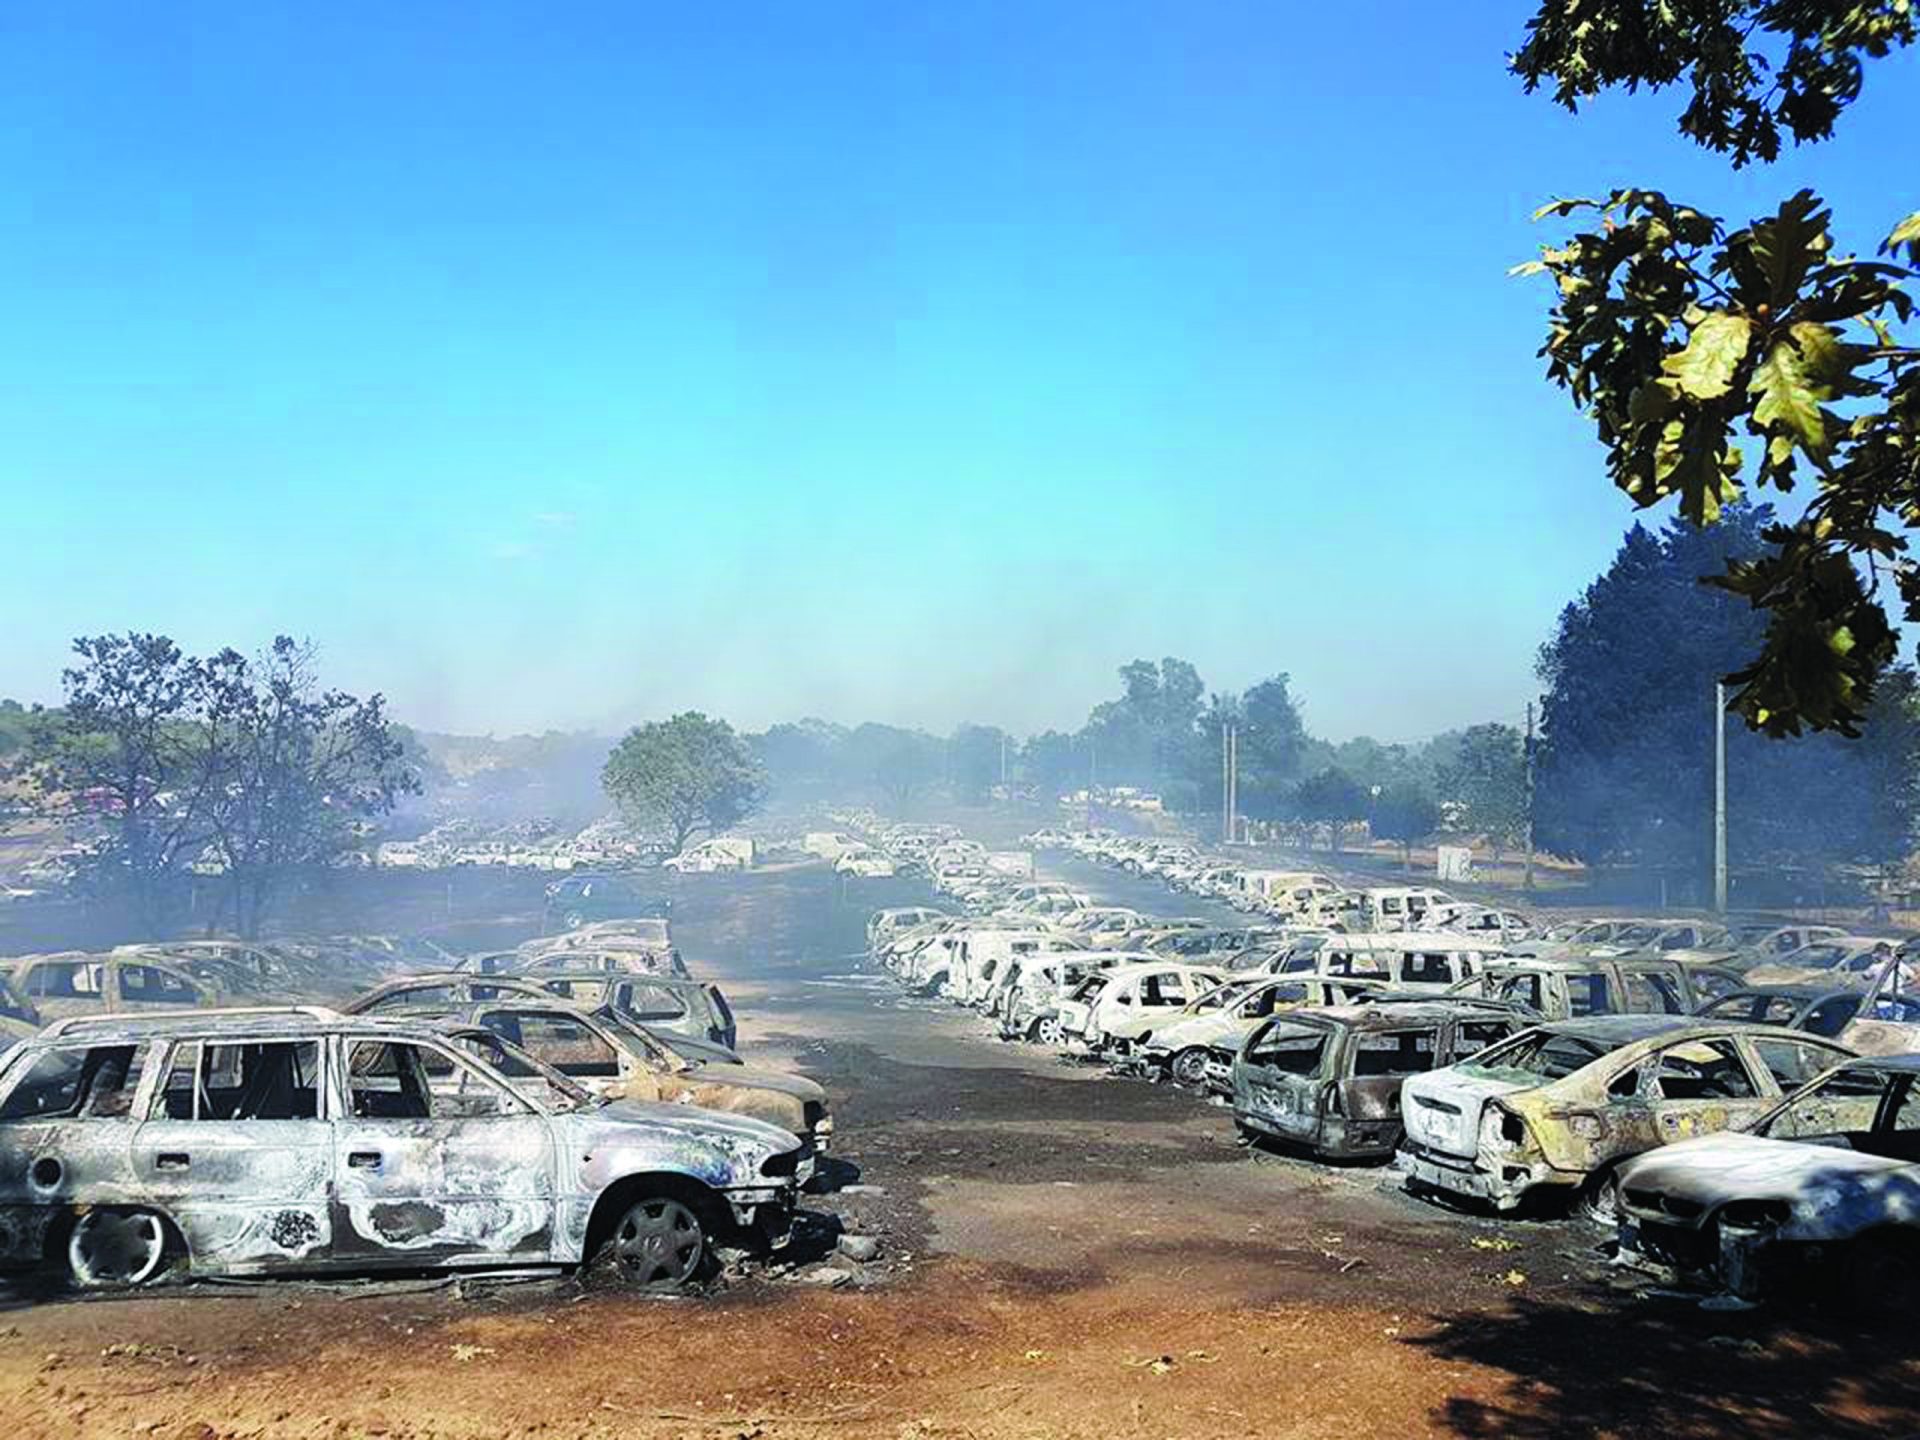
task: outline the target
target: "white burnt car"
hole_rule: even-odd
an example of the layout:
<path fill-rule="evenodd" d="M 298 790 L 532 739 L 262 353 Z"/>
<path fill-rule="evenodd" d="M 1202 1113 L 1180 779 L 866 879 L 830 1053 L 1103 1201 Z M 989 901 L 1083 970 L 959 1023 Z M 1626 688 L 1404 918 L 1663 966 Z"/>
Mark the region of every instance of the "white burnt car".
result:
<path fill-rule="evenodd" d="M 1222 984 L 1228 977 L 1223 968 L 1157 961 L 1121 965 L 1085 980 L 1079 989 L 1055 1007 L 1065 1046 L 1093 1053 L 1124 1052 L 1149 1039 L 1155 1026 L 1173 1021 L 1188 1003 Z"/>
<path fill-rule="evenodd" d="M 1910 1306 L 1920 1295 L 1920 1054 L 1850 1060 L 1803 1087 L 1744 1131 L 1713 1135 L 1661 1148 L 1621 1167 L 1618 1224 L 1622 1260 L 1753 1298 L 1787 1281 L 1813 1279 L 1837 1284 L 1875 1308 Z"/>
<path fill-rule="evenodd" d="M 626 1281 L 649 1288 L 676 1289 L 702 1276 L 714 1243 L 780 1244 L 790 1222 L 801 1141 L 764 1122 L 677 1105 L 602 1101 L 482 1028 L 456 1030 L 301 1007 L 73 1019 L 53 1025 L 0 1060 L 0 1265 L 64 1268 L 78 1286 L 141 1284 L 176 1268 L 195 1275 L 600 1261 Z"/>

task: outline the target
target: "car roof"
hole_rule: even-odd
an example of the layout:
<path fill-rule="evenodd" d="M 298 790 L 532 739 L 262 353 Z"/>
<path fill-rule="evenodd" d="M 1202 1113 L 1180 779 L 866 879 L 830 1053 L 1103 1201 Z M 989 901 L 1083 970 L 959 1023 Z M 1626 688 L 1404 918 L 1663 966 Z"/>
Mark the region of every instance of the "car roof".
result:
<path fill-rule="evenodd" d="M 1617 1045 L 1660 1036 L 1670 1032 L 1689 1028 L 1715 1032 L 1744 1028 L 1771 1030 L 1778 1028 L 1761 1026 L 1743 1027 L 1733 1022 L 1702 1022 L 1698 1017 L 1689 1015 L 1628 1013 L 1590 1016 L 1543 1023 L 1541 1027 L 1552 1032 L 1581 1038 L 1607 1041 Z"/>
<path fill-rule="evenodd" d="M 1507 942 L 1496 936 L 1475 936 L 1454 930 L 1388 932 L 1377 934 L 1336 936 L 1334 948 L 1342 946 L 1359 949 L 1388 950 L 1497 951 L 1504 953 Z"/>
<path fill-rule="evenodd" d="M 1624 953 L 1578 953 L 1572 954 L 1523 955 L 1489 962 L 1486 973 L 1494 975 L 1515 971 L 1536 970 L 1563 972 L 1584 971 L 1607 965 L 1617 965 L 1625 969 L 1650 967 L 1679 968 L 1678 963 L 1662 957 Z"/>
<path fill-rule="evenodd" d="M 1496 1006 L 1480 1007 L 1428 999 L 1381 1005 L 1368 1002 L 1358 1002 L 1283 1013 L 1274 1017 L 1274 1023 L 1323 1023 L 1326 1028 L 1381 1029 L 1405 1028 L 1411 1025 L 1436 1024 L 1464 1012 L 1478 1011 L 1492 1017 L 1511 1013 Z"/>
<path fill-rule="evenodd" d="M 1863 1056 L 1845 1062 L 1845 1068 L 1852 1070 L 1881 1069 L 1911 1074 L 1920 1074 L 1920 1053 L 1903 1053 L 1883 1056 Z"/>
<path fill-rule="evenodd" d="M 1114 966 L 1106 972 L 1109 978 L 1126 979 L 1136 974 L 1170 970 L 1203 972 L 1225 976 L 1229 973 L 1224 966 L 1175 957 L 1140 959 L 1133 963 Z"/>
<path fill-rule="evenodd" d="M 123 1013 L 69 1017 L 52 1022 L 22 1046 L 39 1048 L 81 1044 L 135 1043 L 144 1039 L 223 1035 L 282 1036 L 296 1038 L 344 1032 L 363 1034 L 370 1030 L 399 1037 L 430 1038 L 437 1034 L 432 1026 L 413 1016 L 390 1017 L 350 1014 L 315 1004 L 216 1008 L 180 1008 L 163 1012 Z"/>
<path fill-rule="evenodd" d="M 1802 1001 L 1841 995 L 1859 995 L 1865 992 L 1859 987 L 1850 988 L 1829 983 L 1802 981 L 1769 984 L 1765 983 L 1746 985 L 1714 998 L 1710 1003 L 1717 1005 L 1734 998 L 1773 997 Z"/>

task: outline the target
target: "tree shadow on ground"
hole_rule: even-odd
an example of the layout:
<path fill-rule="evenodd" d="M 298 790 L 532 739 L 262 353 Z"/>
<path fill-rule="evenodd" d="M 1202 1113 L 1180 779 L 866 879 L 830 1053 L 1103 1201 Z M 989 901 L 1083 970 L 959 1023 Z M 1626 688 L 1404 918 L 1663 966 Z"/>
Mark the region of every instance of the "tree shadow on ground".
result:
<path fill-rule="evenodd" d="M 1920 1435 L 1920 1349 L 1905 1316 L 1876 1322 L 1836 1314 L 1767 1308 L 1741 1313 L 1708 1312 L 1690 1301 L 1604 1294 L 1566 1303 L 1515 1297 L 1504 1309 L 1440 1318 L 1432 1332 L 1409 1341 L 1438 1357 L 1503 1371 L 1511 1377 L 1502 1396 L 1489 1400 L 1456 1395 L 1433 1417 L 1454 1436 L 1525 1440 L 1594 1435 L 1728 1436 L 1749 1440 L 1797 1440 L 1812 1435 L 1838 1440 L 1883 1440 Z"/>

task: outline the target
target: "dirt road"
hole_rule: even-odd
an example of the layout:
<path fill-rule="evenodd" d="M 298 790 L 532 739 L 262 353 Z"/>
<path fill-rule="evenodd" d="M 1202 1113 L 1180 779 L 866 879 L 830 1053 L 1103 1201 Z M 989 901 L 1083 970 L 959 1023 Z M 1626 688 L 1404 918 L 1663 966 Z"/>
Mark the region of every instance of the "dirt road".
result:
<path fill-rule="evenodd" d="M 646 1301 L 550 1279 L 519 1284 L 206 1287 L 89 1302 L 15 1299 L 0 1320 L 0 1416 L 17 1435 L 316 1436 L 1224 1436 L 1895 1435 L 1920 1432 L 1920 1367 L 1909 1332 L 1859 1330 L 1815 1315 L 1715 1314 L 1617 1282 L 1588 1231 L 1574 1224 L 1498 1223 L 1444 1213 L 1408 1198 L 1378 1169 L 1335 1169 L 1237 1148 L 1228 1116 L 1172 1089 L 1110 1079 L 989 1038 L 972 1016 L 896 994 L 855 963 L 864 916 L 908 887 L 844 884 L 817 870 L 746 879 L 689 876 L 680 886 L 675 929 L 694 968 L 724 981 L 743 1020 L 743 1047 L 757 1058 L 792 1060 L 835 1092 L 844 1192 L 812 1201 L 817 1234 L 835 1225 L 882 1240 L 870 1287 L 831 1289 L 753 1278 L 700 1301 Z M 1118 897 L 1170 908 L 1165 896 L 1099 876 L 1076 876 Z M 501 917 L 496 940 L 527 932 L 529 918 Z"/>

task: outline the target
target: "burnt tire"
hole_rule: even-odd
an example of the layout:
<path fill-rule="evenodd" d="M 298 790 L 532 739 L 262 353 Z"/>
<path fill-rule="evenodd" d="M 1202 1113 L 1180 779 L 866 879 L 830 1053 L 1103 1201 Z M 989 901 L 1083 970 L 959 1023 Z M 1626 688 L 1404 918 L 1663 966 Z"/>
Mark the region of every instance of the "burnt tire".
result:
<path fill-rule="evenodd" d="M 1864 1235 L 1845 1247 L 1841 1264 L 1843 1297 L 1850 1308 L 1866 1315 L 1891 1317 L 1906 1314 L 1920 1296 L 1920 1238 L 1894 1231 Z"/>
<path fill-rule="evenodd" d="M 1204 1087 L 1206 1083 L 1206 1072 L 1208 1053 L 1206 1047 L 1192 1046 L 1178 1052 L 1169 1063 L 1169 1073 L 1175 1082 L 1192 1087 Z"/>
<path fill-rule="evenodd" d="M 1573 1213 L 1575 1217 L 1597 1228 L 1612 1232 L 1618 1224 L 1620 1188 L 1617 1169 L 1609 1168 L 1593 1175 L 1579 1188 L 1573 1202 Z"/>
<path fill-rule="evenodd" d="M 1039 1043 L 1056 1049 L 1065 1045 L 1065 1031 L 1056 1017 L 1048 1016 L 1037 1021 L 1033 1028 L 1033 1038 Z"/>
<path fill-rule="evenodd" d="M 630 1288 L 655 1293 L 680 1292 L 702 1277 L 708 1263 L 710 1243 L 707 1227 L 694 1207 L 681 1198 L 666 1194 L 644 1194 L 627 1203 L 615 1221 L 596 1259 L 609 1277 Z"/>
<path fill-rule="evenodd" d="M 169 1232 L 165 1220 L 154 1211 L 136 1207 L 96 1207 L 79 1214 L 68 1233 L 65 1247 L 69 1277 L 76 1288 L 95 1289 L 131 1287 L 151 1283 L 165 1274 L 170 1258 Z"/>

